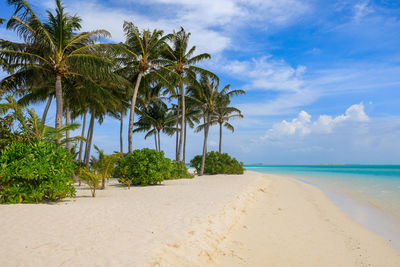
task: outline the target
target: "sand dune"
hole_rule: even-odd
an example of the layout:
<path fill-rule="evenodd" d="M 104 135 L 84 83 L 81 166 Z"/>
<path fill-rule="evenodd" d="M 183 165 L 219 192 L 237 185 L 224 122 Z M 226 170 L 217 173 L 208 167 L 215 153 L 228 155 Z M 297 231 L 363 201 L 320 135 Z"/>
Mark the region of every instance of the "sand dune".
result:
<path fill-rule="evenodd" d="M 241 265 L 254 266 L 348 266 L 400 266 L 400 253 L 391 248 L 384 239 L 370 232 L 352 221 L 344 214 L 316 188 L 290 179 L 250 172 L 232 176 L 220 175 L 199 177 L 189 180 L 165 181 L 162 186 L 134 187 L 129 190 L 118 185 L 113 179 L 104 191 L 99 191 L 97 198 L 91 198 L 87 187 L 78 188 L 77 198 L 53 204 L 21 205 L 0 205 L 0 223 L 2 230 L 0 237 L 0 266 L 202 266 L 206 265 L 227 266 Z"/>

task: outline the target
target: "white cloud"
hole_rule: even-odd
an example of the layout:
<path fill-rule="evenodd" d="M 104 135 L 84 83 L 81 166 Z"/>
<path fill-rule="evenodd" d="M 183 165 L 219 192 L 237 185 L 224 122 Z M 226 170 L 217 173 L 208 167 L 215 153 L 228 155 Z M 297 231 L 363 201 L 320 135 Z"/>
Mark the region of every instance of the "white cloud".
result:
<path fill-rule="evenodd" d="M 247 91 L 254 90 L 269 92 L 276 92 L 277 96 L 273 97 L 269 97 L 262 101 L 262 98 L 257 100 L 252 103 L 238 105 L 244 114 L 252 116 L 263 115 L 271 115 L 286 114 L 292 112 L 294 108 L 307 105 L 315 101 L 319 96 L 319 92 L 308 87 L 303 76 L 306 72 L 306 67 L 302 65 L 294 67 L 289 64 L 284 60 L 280 59 L 276 59 L 271 56 L 265 56 L 260 58 L 243 61 L 236 60 L 230 61 L 226 61 L 222 60 L 213 62 L 212 68 L 243 82 L 242 89 Z"/>
<path fill-rule="evenodd" d="M 119 42 L 124 40 L 122 25 L 124 20 L 132 21 L 141 28 L 162 29 L 169 32 L 182 26 L 188 31 L 192 33 L 191 42 L 197 46 L 199 52 L 217 53 L 232 47 L 232 39 L 238 27 L 245 26 L 268 28 L 272 26 L 281 27 L 294 22 L 296 18 L 305 13 L 310 9 L 309 5 L 299 0 L 285 0 L 281 1 L 269 0 L 204 0 L 200 1 L 186 0 L 145 0 L 113 1 L 113 5 L 107 5 L 97 0 L 82 1 L 74 0 L 67 3 L 68 10 L 72 13 L 77 12 L 83 19 L 84 30 L 105 29 L 111 32 L 113 41 Z M 49 1 L 44 1 L 42 6 L 49 9 Z M 134 9 L 130 8 L 132 6 L 139 7 Z M 140 8 L 145 9 L 144 13 Z"/>
<path fill-rule="evenodd" d="M 345 122 L 352 123 L 361 123 L 369 121 L 369 117 L 365 112 L 363 103 L 359 103 L 351 106 L 346 110 L 344 114 L 334 117 L 327 115 L 320 115 L 318 119 L 314 121 L 311 120 L 311 115 L 305 111 L 301 111 L 298 116 L 290 121 L 283 120 L 283 121 L 274 124 L 266 133 L 261 139 L 273 140 L 280 139 L 284 138 L 288 136 L 304 136 L 309 135 L 313 133 L 332 133 L 334 129 L 340 125 L 344 124 Z"/>
<path fill-rule="evenodd" d="M 373 8 L 369 6 L 369 1 L 364 1 L 357 3 L 354 7 L 354 19 L 357 23 L 358 22 L 364 17 L 373 12 L 374 12 Z"/>
<path fill-rule="evenodd" d="M 256 89 L 282 91 L 300 91 L 304 83 L 302 77 L 306 70 L 306 66 L 299 65 L 295 68 L 291 66 L 284 60 L 277 60 L 269 56 L 265 56 L 258 59 L 252 59 L 248 61 L 241 61 L 235 60 L 228 63 L 223 66 L 223 70 L 227 73 L 229 73 L 239 79 L 246 81 L 245 89 Z"/>

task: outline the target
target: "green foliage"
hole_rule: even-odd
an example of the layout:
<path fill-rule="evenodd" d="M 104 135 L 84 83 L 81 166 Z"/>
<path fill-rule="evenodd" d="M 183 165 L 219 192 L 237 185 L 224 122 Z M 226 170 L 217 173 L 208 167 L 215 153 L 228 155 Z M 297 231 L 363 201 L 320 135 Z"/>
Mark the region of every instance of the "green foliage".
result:
<path fill-rule="evenodd" d="M 188 172 L 188 171 L 183 161 L 172 161 L 171 175 L 169 179 L 173 179 L 188 178 L 192 178 L 195 176 Z"/>
<path fill-rule="evenodd" d="M 33 110 L 30 110 L 19 105 L 15 99 L 10 95 L 7 95 L 5 103 L 0 103 L 0 115 L 4 115 L 4 117 L 0 117 L 0 150 L 12 142 L 30 142 L 37 139 L 50 142 L 55 142 L 59 139 L 61 139 L 61 145 L 64 145 L 68 142 L 75 142 L 81 140 L 87 140 L 84 138 L 79 136 L 70 138 L 65 138 L 67 131 L 78 129 L 80 125 L 75 123 L 69 124 L 57 129 L 42 124 L 41 120 Z"/>
<path fill-rule="evenodd" d="M 56 201 L 66 197 L 70 197 L 75 195 L 75 190 L 73 184 L 72 176 L 75 166 L 73 162 L 73 156 L 64 149 L 53 143 L 47 143 L 37 139 L 30 143 L 13 143 L 7 147 L 0 151 L 0 202 L 9 203 L 31 203 L 43 201 Z"/>
<path fill-rule="evenodd" d="M 93 197 L 95 197 L 96 191 L 96 190 L 99 186 L 102 180 L 102 176 L 98 173 L 94 171 L 91 171 L 87 168 L 85 167 L 80 169 L 79 174 L 80 179 L 84 180 L 87 183 L 91 190 L 92 196 Z"/>
<path fill-rule="evenodd" d="M 206 154 L 204 172 L 206 174 L 243 174 L 244 170 L 242 162 L 238 162 L 235 158 L 231 158 L 227 153 L 221 153 L 213 151 Z M 194 167 L 198 174 L 200 171 L 202 155 L 197 155 L 190 161 L 191 167 Z"/>
<path fill-rule="evenodd" d="M 104 151 L 100 149 L 95 145 L 94 148 L 95 148 L 99 155 L 98 159 L 93 160 L 92 163 L 93 167 L 102 178 L 102 184 L 101 188 L 104 189 L 105 187 L 105 179 L 109 179 L 115 168 L 115 166 L 118 161 L 119 157 L 121 157 L 123 153 L 118 153 L 110 155 L 108 155 L 104 154 Z"/>
<path fill-rule="evenodd" d="M 172 165 L 169 159 L 164 157 L 164 152 L 159 152 L 155 150 L 145 148 L 141 150 L 135 150 L 131 153 L 126 154 L 124 157 L 120 158 L 116 168 L 114 172 L 114 177 L 118 177 L 121 183 L 124 179 L 130 179 L 133 185 L 140 185 L 145 186 L 159 183 L 168 178 L 171 177 L 171 173 Z"/>

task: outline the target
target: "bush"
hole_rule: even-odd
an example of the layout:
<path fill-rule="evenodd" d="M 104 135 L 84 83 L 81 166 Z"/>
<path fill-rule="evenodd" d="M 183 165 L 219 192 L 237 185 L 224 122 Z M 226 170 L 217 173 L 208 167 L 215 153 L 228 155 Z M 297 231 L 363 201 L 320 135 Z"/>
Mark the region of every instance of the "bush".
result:
<path fill-rule="evenodd" d="M 188 178 L 192 178 L 195 176 L 188 172 L 188 171 L 183 161 L 172 161 L 171 175 L 169 179 L 173 179 Z"/>
<path fill-rule="evenodd" d="M 126 179 L 130 179 L 132 185 L 142 185 L 142 186 L 160 183 L 165 179 L 171 178 L 172 165 L 170 159 L 164 157 L 164 153 L 151 149 L 145 148 L 141 150 L 136 150 L 131 153 L 127 154 L 123 157 L 119 159 L 118 163 L 114 171 L 114 177 L 118 177 L 120 182 L 126 181 Z"/>
<path fill-rule="evenodd" d="M 242 162 L 238 162 L 235 158 L 231 158 L 227 153 L 221 153 L 212 151 L 206 154 L 205 163 L 204 174 L 243 174 L 244 170 Z M 194 167 L 198 174 L 200 171 L 202 157 L 201 155 L 197 155 L 190 161 L 191 167 Z"/>
<path fill-rule="evenodd" d="M 30 143 L 13 143 L 0 152 L 0 202 L 9 203 L 31 203 L 43 201 L 55 201 L 67 197 L 75 196 L 75 189 L 73 186 L 72 174 L 75 168 L 73 161 L 73 156 L 64 149 L 53 143 L 47 143 L 39 140 L 35 140 Z"/>

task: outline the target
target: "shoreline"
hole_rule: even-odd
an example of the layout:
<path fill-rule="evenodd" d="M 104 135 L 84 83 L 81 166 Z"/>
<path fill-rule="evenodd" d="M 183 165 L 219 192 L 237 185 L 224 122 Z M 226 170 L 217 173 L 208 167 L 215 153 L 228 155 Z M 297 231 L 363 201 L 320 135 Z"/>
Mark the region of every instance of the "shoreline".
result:
<path fill-rule="evenodd" d="M 220 175 L 196 177 L 192 179 L 169 180 L 158 186 L 124 188 L 112 179 L 105 190 L 99 190 L 96 198 L 91 198 L 89 189 L 84 186 L 78 188 L 78 197 L 53 204 L 33 204 L 0 205 L 0 223 L 6 230 L 0 237 L 0 266 L 26 265 L 33 266 L 177 266 L 267 266 L 291 265 L 300 266 L 319 265 L 345 265 L 398 266 L 400 262 L 400 252 L 391 247 L 383 238 L 353 221 L 330 200 L 320 189 L 292 178 L 288 178 L 251 171 L 246 171 L 244 175 Z"/>
<path fill-rule="evenodd" d="M 291 177 L 261 173 L 270 181 L 270 192 L 268 192 L 250 208 L 248 213 L 239 224 L 235 226 L 235 230 L 231 236 L 224 241 L 222 252 L 216 258 L 213 266 L 348 266 L 400 266 L 400 251 L 392 247 L 387 240 L 354 221 L 348 216 L 318 188 Z"/>
<path fill-rule="evenodd" d="M 335 204 L 348 216 L 354 221 L 375 233 L 385 238 L 396 249 L 400 251 L 400 218 L 391 212 L 374 204 L 371 201 L 352 198 L 349 194 L 336 192 L 320 185 L 298 178 L 282 175 L 289 178 L 295 179 L 301 182 L 312 185 L 322 191 L 327 197 L 330 200 Z"/>
<path fill-rule="evenodd" d="M 315 183 L 311 181 L 289 174 L 276 174 L 272 172 L 268 173 L 267 172 L 253 171 L 263 174 L 281 176 L 290 179 L 294 179 L 303 183 L 308 184 L 321 190 L 326 196 L 330 200 L 335 204 L 348 216 L 354 221 L 359 224 L 377 234 L 385 238 L 396 249 L 400 251 L 400 216 L 385 208 L 380 206 L 369 200 L 364 198 L 355 197 L 349 192 L 343 192 L 336 189 L 336 190 L 325 185 Z"/>

